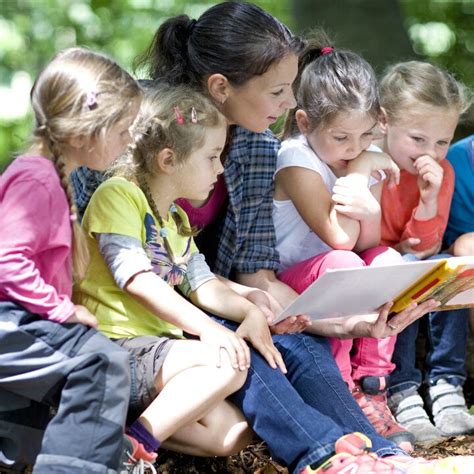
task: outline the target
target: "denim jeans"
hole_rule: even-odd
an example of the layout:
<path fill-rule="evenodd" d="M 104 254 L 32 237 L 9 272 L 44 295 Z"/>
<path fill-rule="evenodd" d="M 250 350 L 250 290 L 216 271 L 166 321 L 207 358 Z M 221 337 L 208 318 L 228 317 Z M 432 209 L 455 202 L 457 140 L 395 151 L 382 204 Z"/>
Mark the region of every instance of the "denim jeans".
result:
<path fill-rule="evenodd" d="M 285 376 L 279 369 L 272 369 L 259 353 L 252 350 L 251 366 L 247 380 L 242 388 L 229 398 L 241 409 L 253 429 L 267 444 L 273 458 L 298 473 L 308 464 L 319 463 L 334 453 L 334 444 L 342 435 L 356 431 L 363 432 L 371 439 L 374 450 L 381 456 L 404 453 L 396 445 L 377 434 L 353 398 L 342 378 L 331 352 L 328 340 L 322 337 L 305 334 L 273 335 L 273 341 L 283 356 L 288 372 Z M 235 331 L 236 325 L 224 320 L 218 321 Z"/>
<path fill-rule="evenodd" d="M 81 474 L 86 473 L 111 474 L 116 472 L 122 452 L 123 432 L 130 388 L 129 363 L 128 353 L 95 330 L 80 324 L 60 324 L 45 320 L 29 313 L 20 306 L 9 302 L 0 302 L 0 465 L 13 466 L 35 463 L 34 474 Z M 57 408 L 56 414 L 49 420 L 49 405 Z"/>
<path fill-rule="evenodd" d="M 420 323 L 420 319 L 414 322 L 398 335 L 392 362 L 397 366 L 390 376 L 390 382 L 389 395 L 414 387 L 419 388 L 423 382 L 429 385 L 433 385 L 441 378 L 445 379 L 454 385 L 463 385 L 467 375 L 465 365 L 467 353 L 467 342 L 469 331 L 469 313 L 467 309 L 434 312 L 423 316 L 427 323 L 427 354 L 425 360 L 425 372 L 424 377 L 420 368 L 416 366 L 416 344 Z M 438 259 L 451 256 L 451 255 L 433 255 L 430 259 Z M 417 257 L 405 255 L 404 259 L 408 261 L 415 261 Z"/>

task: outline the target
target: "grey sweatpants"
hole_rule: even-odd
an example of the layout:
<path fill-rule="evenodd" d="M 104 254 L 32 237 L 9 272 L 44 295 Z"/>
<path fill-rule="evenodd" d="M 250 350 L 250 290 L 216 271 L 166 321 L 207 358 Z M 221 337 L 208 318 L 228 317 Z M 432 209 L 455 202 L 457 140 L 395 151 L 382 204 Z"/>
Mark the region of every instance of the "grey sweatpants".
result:
<path fill-rule="evenodd" d="M 0 302 L 0 465 L 15 466 L 35 462 L 34 474 L 115 473 L 118 468 L 123 442 L 123 431 L 127 410 L 130 390 L 129 357 L 127 352 L 96 331 L 79 324 L 60 324 L 48 321 L 30 313 L 16 303 Z M 56 414 L 49 421 L 49 405 L 57 408 Z"/>

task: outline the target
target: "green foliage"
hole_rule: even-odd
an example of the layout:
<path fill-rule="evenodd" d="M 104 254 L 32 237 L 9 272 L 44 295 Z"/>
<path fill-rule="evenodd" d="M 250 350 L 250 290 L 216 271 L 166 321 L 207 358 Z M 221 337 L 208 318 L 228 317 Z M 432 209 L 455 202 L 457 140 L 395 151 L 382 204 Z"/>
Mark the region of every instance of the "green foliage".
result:
<path fill-rule="evenodd" d="M 145 50 L 159 25 L 169 16 L 185 13 L 195 18 L 211 5 L 219 1 L 203 0 L 195 1 L 183 0 L 0 0 L 0 103 L 4 104 L 0 108 L 0 171 L 11 159 L 14 152 L 24 148 L 32 122 L 28 99 L 29 90 L 39 70 L 46 64 L 56 51 L 76 45 L 84 46 L 108 54 L 130 71 L 135 56 Z M 291 25 L 290 10 L 290 1 L 257 0 L 256 3 Z"/>
<path fill-rule="evenodd" d="M 405 15 L 405 23 L 413 44 L 415 52 L 426 57 L 431 61 L 451 71 L 461 80 L 472 89 L 474 88 L 474 0 L 399 0 Z"/>
<path fill-rule="evenodd" d="M 22 149 L 25 145 L 31 125 L 28 97 L 30 87 L 39 70 L 46 64 L 56 51 L 79 44 L 109 54 L 128 70 L 132 68 L 133 59 L 147 47 L 154 33 L 163 20 L 170 16 L 183 13 L 197 18 L 207 7 L 220 1 L 202 0 L 0 0 L 0 172 L 14 152 Z M 472 87 L 474 83 L 474 62 L 471 57 L 474 50 L 474 0 L 399 0 L 406 16 L 406 24 L 417 51 L 437 63 L 452 70 L 462 80 Z M 254 0 L 254 2 L 273 14 L 293 29 L 297 30 L 292 13 L 295 0 Z M 318 23 L 318 9 L 311 9 L 308 13 Z M 383 48 L 390 48 L 389 38 L 383 41 Z M 353 0 L 338 0 L 344 12 L 344 2 Z"/>

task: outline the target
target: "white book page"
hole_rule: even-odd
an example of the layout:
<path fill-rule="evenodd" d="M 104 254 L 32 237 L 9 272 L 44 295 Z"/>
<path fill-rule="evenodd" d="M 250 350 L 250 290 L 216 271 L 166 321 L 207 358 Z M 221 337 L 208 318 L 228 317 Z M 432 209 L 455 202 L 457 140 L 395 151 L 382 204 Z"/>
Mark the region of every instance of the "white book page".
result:
<path fill-rule="evenodd" d="M 281 321 L 289 316 L 302 314 L 309 315 L 313 320 L 364 314 L 374 314 L 380 306 L 395 298 L 435 266 L 439 264 L 439 260 L 425 260 L 427 261 L 408 262 L 387 266 L 376 266 L 329 270 L 311 285 L 277 317 L 275 323 Z"/>

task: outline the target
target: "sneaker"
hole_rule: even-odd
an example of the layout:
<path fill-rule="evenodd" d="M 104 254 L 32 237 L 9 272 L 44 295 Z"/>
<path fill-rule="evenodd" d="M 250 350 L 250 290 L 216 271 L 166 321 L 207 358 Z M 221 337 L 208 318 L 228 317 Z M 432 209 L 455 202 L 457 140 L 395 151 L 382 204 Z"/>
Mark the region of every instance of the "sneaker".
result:
<path fill-rule="evenodd" d="M 318 467 L 312 465 L 306 467 L 301 470 L 300 474 L 335 474 L 339 473 L 362 474 L 378 474 L 376 473 L 391 474 L 400 472 L 394 469 L 393 465 L 385 462 L 382 458 L 378 458 L 375 454 L 369 452 L 372 445 L 370 439 L 361 433 L 353 433 L 342 436 L 335 444 L 335 454 Z"/>
<path fill-rule="evenodd" d="M 387 464 L 391 464 L 394 469 L 392 473 L 419 474 L 466 474 L 474 472 L 474 456 L 453 456 L 442 459 L 428 460 L 421 458 L 414 458 L 407 456 L 390 456 L 382 458 Z"/>
<path fill-rule="evenodd" d="M 380 435 L 393 442 L 403 449 L 408 453 L 414 450 L 415 436 L 406 429 L 397 423 L 387 404 L 386 387 L 386 381 L 385 377 L 373 377 L 371 376 L 362 378 L 361 383 L 356 382 L 355 388 L 351 391 L 354 398 L 372 425 Z"/>
<path fill-rule="evenodd" d="M 118 474 L 146 474 L 144 473 L 156 474 L 157 472 L 153 464 L 157 456 L 156 454 L 146 451 L 142 444 L 140 443 L 134 438 L 129 435 L 125 435 L 123 439 L 123 448 L 121 460 L 119 465 Z"/>
<path fill-rule="evenodd" d="M 439 379 L 436 384 L 428 388 L 427 399 L 427 403 L 431 410 L 436 428 L 445 436 L 451 436 L 474 433 L 474 416 L 469 413 L 461 386 L 457 386 L 450 384 L 446 379 Z"/>
<path fill-rule="evenodd" d="M 367 437 L 360 433 L 351 433 L 340 438 L 335 445 L 335 455 L 330 458 L 318 467 L 308 466 L 301 470 L 299 474 L 465 474 L 474 472 L 474 456 L 457 456 L 429 461 L 424 459 L 398 455 L 378 458 L 374 453 L 370 453 L 371 443 Z"/>
<path fill-rule="evenodd" d="M 443 440 L 442 434 L 431 422 L 424 408 L 424 404 L 423 400 L 415 387 L 398 392 L 388 397 L 388 405 L 398 422 L 407 430 L 414 435 L 416 444 L 429 447 L 439 443 Z"/>

